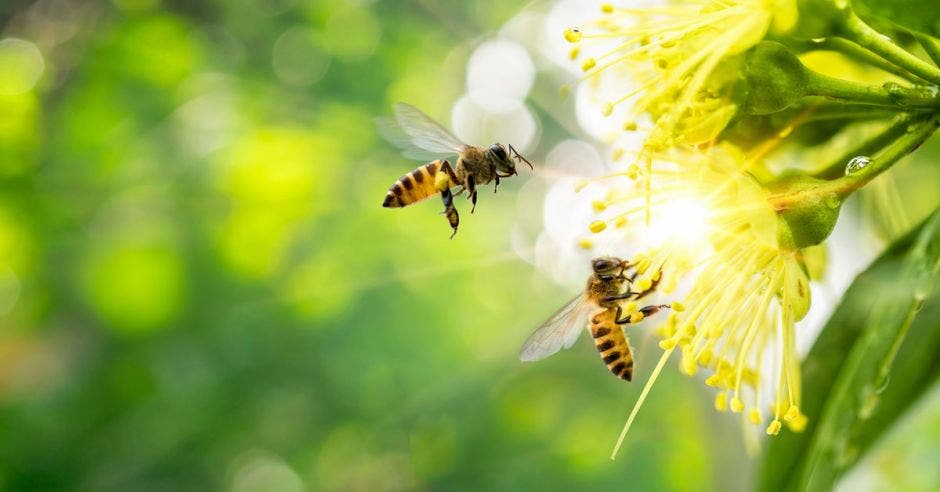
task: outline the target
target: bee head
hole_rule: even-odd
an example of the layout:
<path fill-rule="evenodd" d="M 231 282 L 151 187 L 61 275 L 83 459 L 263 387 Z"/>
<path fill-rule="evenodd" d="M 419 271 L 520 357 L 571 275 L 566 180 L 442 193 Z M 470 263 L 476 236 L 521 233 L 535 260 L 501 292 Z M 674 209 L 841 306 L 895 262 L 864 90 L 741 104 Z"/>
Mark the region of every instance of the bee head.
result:
<path fill-rule="evenodd" d="M 514 162 L 509 153 L 503 145 L 499 143 L 495 143 L 488 148 L 488 150 L 491 155 L 496 166 L 497 173 L 502 177 L 509 177 L 517 174 Z"/>
<path fill-rule="evenodd" d="M 615 257 L 602 257 L 592 260 L 592 268 L 596 275 L 611 275 L 615 273 L 619 274 L 622 269 L 626 267 L 627 262 Z"/>

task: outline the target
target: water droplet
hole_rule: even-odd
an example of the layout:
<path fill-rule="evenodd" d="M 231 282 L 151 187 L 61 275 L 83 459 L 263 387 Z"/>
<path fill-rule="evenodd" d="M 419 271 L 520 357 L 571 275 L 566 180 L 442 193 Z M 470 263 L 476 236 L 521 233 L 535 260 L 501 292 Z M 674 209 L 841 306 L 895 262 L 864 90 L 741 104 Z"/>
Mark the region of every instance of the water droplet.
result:
<path fill-rule="evenodd" d="M 819 37 L 817 38 L 813 38 L 811 41 L 814 43 L 820 44 L 826 42 L 828 38 L 824 37 Z"/>
<path fill-rule="evenodd" d="M 847 164 L 845 170 L 845 175 L 853 174 L 859 171 L 871 163 L 871 159 L 866 156 L 856 156 L 851 159 Z"/>
<path fill-rule="evenodd" d="M 838 208 L 841 204 L 841 200 L 835 195 L 831 195 L 825 198 L 825 204 L 830 208 L 834 209 Z"/>

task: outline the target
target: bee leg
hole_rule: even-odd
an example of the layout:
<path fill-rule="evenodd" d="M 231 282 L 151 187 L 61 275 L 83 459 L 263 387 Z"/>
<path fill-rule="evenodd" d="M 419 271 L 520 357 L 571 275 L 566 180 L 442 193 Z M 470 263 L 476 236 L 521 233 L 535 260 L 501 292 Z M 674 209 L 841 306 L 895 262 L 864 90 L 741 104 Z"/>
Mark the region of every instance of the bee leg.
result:
<path fill-rule="evenodd" d="M 471 210 L 471 214 L 475 213 L 474 212 L 477 201 L 477 191 L 475 187 L 475 179 L 472 174 L 467 176 L 466 183 L 466 187 L 469 193 L 468 199 L 470 199 L 473 205 Z"/>
<path fill-rule="evenodd" d="M 450 236 L 451 240 L 457 232 L 459 221 L 459 215 L 453 203 L 453 196 L 449 189 L 444 189 L 441 194 L 443 203 L 445 208 L 441 213 L 445 215 L 453 231 L 452 235 Z"/>
<path fill-rule="evenodd" d="M 610 296 L 603 298 L 603 302 L 611 302 L 619 300 L 623 300 L 629 298 L 630 296 L 637 295 L 637 292 L 628 291 L 628 292 L 614 296 Z"/>
<path fill-rule="evenodd" d="M 639 310 L 644 316 L 644 318 L 654 315 L 662 309 L 668 309 L 672 307 L 666 303 L 662 305 L 651 305 L 643 307 Z"/>
<path fill-rule="evenodd" d="M 494 195 L 497 191 L 498 187 L 500 183 L 500 176 L 495 166 L 496 165 L 490 164 L 489 168 L 490 174 L 494 177 L 495 181 L 494 186 Z"/>
<path fill-rule="evenodd" d="M 641 292 L 637 293 L 635 300 L 638 300 L 655 291 L 657 286 L 660 281 L 662 275 L 660 270 L 660 274 L 658 279 L 652 282 L 649 288 Z M 632 283 L 632 278 L 631 281 Z"/>
<path fill-rule="evenodd" d="M 670 305 L 665 304 L 663 305 L 652 305 L 641 308 L 638 312 L 642 314 L 643 316 L 639 321 L 655 314 L 665 308 L 671 308 Z M 622 317 L 622 310 L 620 306 L 616 307 L 615 322 L 618 324 L 630 324 L 635 321 L 631 321 L 631 316 Z"/>

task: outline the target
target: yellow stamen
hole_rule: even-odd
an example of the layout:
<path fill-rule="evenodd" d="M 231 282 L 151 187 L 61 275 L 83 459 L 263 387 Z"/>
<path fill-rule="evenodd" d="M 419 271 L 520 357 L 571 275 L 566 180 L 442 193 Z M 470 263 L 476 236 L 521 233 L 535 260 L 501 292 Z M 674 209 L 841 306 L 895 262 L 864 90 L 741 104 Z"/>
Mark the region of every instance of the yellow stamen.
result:
<path fill-rule="evenodd" d="M 668 349 L 663 354 L 649 379 L 644 387 L 627 420 L 614 447 L 610 456 L 611 460 L 615 460 L 621 446 L 638 412 L 645 400 L 651 388 L 657 379 L 661 371 L 672 352 L 672 349 Z"/>

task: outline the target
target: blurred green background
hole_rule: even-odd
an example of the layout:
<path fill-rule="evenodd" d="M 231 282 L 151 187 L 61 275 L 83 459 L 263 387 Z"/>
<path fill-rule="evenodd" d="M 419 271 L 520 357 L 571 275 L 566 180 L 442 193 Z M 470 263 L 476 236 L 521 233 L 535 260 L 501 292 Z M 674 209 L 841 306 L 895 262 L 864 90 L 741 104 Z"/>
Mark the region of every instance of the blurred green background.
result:
<path fill-rule="evenodd" d="M 251 0 L 211 1 L 114 0 L 110 2 L 6 0 L 0 7 L 0 357 L 0 487 L 5 490 L 354 490 L 551 489 L 724 490 L 745 488 L 750 470 L 737 420 L 715 415 L 702 383 L 665 371 L 616 463 L 606 457 L 640 388 L 609 377 L 588 343 L 538 364 L 522 366 L 515 357 L 522 339 L 573 292 L 554 285 L 511 253 L 510 237 L 521 179 L 509 180 L 499 195 L 485 194 L 474 217 L 465 213 L 459 236 L 451 242 L 437 203 L 391 212 L 379 206 L 389 184 L 417 164 L 377 138 L 372 119 L 405 100 L 444 120 L 463 87 L 463 67 L 473 42 L 517 13 L 524 2 Z M 652 339 L 635 336 L 641 382 L 657 356 Z"/>

